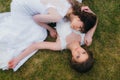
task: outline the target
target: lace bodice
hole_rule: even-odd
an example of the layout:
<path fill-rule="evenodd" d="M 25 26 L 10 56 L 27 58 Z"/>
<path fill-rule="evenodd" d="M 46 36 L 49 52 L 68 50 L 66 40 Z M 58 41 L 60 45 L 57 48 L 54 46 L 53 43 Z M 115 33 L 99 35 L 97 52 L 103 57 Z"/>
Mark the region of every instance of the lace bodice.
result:
<path fill-rule="evenodd" d="M 62 20 L 61 21 L 57 23 L 56 28 L 58 34 L 60 38 L 61 43 L 61 47 L 62 49 L 66 49 L 67 44 L 66 40 L 67 36 L 71 34 L 73 31 L 76 35 L 77 34 L 81 36 L 80 45 L 83 45 L 84 43 L 84 38 L 85 34 L 80 32 L 80 31 L 73 30 L 70 26 L 70 22 L 69 21 L 65 21 L 64 19 Z"/>

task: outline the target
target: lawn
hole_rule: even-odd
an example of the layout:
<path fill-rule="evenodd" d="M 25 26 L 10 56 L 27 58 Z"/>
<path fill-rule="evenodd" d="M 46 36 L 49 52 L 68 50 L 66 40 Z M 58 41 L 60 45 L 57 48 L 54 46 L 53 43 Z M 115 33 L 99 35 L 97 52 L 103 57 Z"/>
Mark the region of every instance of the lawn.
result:
<path fill-rule="evenodd" d="M 97 14 L 99 20 L 96 32 L 95 33 L 93 38 L 93 42 L 91 46 L 89 48 L 94 54 L 95 60 L 95 64 L 91 71 L 88 72 L 84 74 L 78 73 L 72 69 L 71 69 L 69 65 L 69 61 L 71 57 L 70 52 L 69 50 L 60 51 L 40 50 L 21 67 L 18 71 L 14 72 L 12 70 L 4 71 L 0 70 L 0 80 L 120 80 L 120 0 L 82 0 L 84 1 L 82 2 L 91 7 L 90 8 Z M 10 11 L 9 7 L 10 5 L 11 0 L 0 0 L 0 12 L 3 12 Z M 49 36 L 47 39 L 47 40 L 51 40 Z"/>

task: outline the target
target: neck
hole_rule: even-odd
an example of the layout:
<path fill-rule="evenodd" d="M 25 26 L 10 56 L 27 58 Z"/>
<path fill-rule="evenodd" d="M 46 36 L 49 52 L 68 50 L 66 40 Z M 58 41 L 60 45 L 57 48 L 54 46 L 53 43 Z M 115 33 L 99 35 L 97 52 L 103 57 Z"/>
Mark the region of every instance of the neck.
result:
<path fill-rule="evenodd" d="M 71 43 L 67 45 L 67 48 L 71 50 L 71 51 L 76 49 L 76 48 L 80 47 L 79 41 L 73 41 L 75 42 L 71 42 Z"/>

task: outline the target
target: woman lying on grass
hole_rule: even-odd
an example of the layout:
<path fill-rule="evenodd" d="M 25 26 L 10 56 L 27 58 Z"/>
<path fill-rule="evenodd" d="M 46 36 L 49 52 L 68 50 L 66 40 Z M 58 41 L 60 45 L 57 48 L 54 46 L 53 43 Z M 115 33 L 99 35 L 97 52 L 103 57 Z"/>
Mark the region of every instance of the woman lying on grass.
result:
<path fill-rule="evenodd" d="M 57 23 L 56 29 L 58 34 L 57 37 L 56 42 L 46 42 L 48 41 L 34 43 L 30 46 L 22 53 L 16 57 L 11 60 L 10 60 L 9 64 L 9 68 L 11 69 L 15 67 L 19 62 L 20 61 L 28 55 L 34 51 L 40 49 L 47 49 L 56 51 L 65 49 L 69 49 L 70 50 L 72 55 L 71 63 L 72 69 L 73 67 L 76 71 L 81 72 L 86 72 L 90 70 L 92 68 L 94 61 L 92 53 L 86 50 L 80 46 L 80 44 L 83 45 L 84 43 L 84 38 L 85 34 L 80 32 L 81 31 L 86 32 L 89 30 L 85 31 L 85 27 L 80 27 L 82 26 L 84 25 L 85 25 L 81 20 L 82 17 L 80 16 L 85 15 L 85 12 L 79 14 L 79 17 L 75 15 L 73 15 L 71 16 L 75 18 L 74 19 L 73 21 L 72 19 L 71 22 L 66 19 L 64 19 Z M 69 24 L 75 21 L 74 20 L 75 20 L 76 22 L 74 23 L 76 23 L 81 26 L 79 27 L 75 28 L 69 26 L 72 26 Z M 96 21 L 96 16 L 92 16 L 92 19 L 90 20 L 93 20 L 93 26 L 97 26 L 95 25 Z"/>

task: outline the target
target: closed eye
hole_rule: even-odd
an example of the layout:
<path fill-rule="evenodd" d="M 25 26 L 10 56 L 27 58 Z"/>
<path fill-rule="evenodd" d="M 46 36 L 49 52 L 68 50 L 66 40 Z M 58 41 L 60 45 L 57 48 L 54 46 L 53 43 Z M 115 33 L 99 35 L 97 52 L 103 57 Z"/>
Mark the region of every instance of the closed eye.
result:
<path fill-rule="evenodd" d="M 86 52 L 81 53 L 84 54 L 86 54 Z"/>
<path fill-rule="evenodd" d="M 76 56 L 77 59 L 81 57 L 80 56 Z"/>

